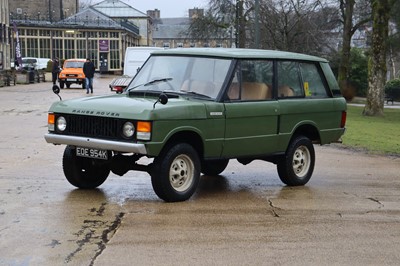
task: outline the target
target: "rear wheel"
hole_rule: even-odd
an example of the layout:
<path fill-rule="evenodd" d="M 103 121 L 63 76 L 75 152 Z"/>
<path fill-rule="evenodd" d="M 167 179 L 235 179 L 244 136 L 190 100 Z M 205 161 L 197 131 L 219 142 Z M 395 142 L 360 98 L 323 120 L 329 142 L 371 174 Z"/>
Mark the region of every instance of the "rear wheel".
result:
<path fill-rule="evenodd" d="M 315 161 L 315 153 L 313 145 L 311 140 L 304 136 L 297 136 L 291 141 L 287 150 L 285 156 L 278 161 L 277 166 L 278 174 L 282 182 L 289 186 L 299 186 L 304 185 L 308 182 L 312 175 L 314 169 Z"/>
<path fill-rule="evenodd" d="M 63 159 L 63 168 L 64 174 L 69 183 L 79 188 L 88 189 L 95 188 L 101 185 L 107 178 L 110 172 L 110 168 L 103 160 L 93 159 L 81 157 L 77 157 L 74 149 L 69 146 L 65 148 Z"/>
<path fill-rule="evenodd" d="M 200 159 L 195 149 L 191 145 L 184 143 L 179 143 L 165 150 L 155 159 L 152 171 L 151 172 L 151 179 L 153 188 L 158 197 L 168 202 L 175 202 L 187 200 L 193 195 L 197 188 L 200 178 Z"/>
<path fill-rule="evenodd" d="M 229 162 L 229 160 L 227 159 L 223 159 L 219 160 L 205 160 L 202 162 L 201 171 L 203 174 L 211 176 L 219 175 L 221 173 L 225 170 Z"/>
<path fill-rule="evenodd" d="M 67 82 L 66 85 L 67 88 L 70 88 L 71 84 L 72 83 Z"/>

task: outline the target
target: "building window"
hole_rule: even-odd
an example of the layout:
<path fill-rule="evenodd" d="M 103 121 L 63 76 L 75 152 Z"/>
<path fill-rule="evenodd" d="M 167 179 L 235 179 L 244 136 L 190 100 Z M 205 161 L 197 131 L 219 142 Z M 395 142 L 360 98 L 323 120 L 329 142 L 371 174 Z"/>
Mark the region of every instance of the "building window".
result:
<path fill-rule="evenodd" d="M 109 56 L 110 54 L 109 63 L 109 69 L 116 69 L 120 68 L 119 48 L 119 41 L 115 40 L 110 40 L 110 51 Z"/>
<path fill-rule="evenodd" d="M 65 57 L 63 55 L 63 40 L 61 39 L 53 39 L 53 57 L 57 57 L 61 59 L 64 58 L 65 60 Z"/>
<path fill-rule="evenodd" d="M 75 58 L 75 40 L 71 39 L 67 40 L 64 40 L 65 55 L 65 59 L 68 59 Z"/>
<path fill-rule="evenodd" d="M 76 49 L 77 53 L 77 58 L 85 58 L 87 57 L 86 52 L 86 40 L 77 40 L 77 45 Z"/>
<path fill-rule="evenodd" d="M 108 32 L 99 32 L 99 37 L 102 38 L 108 38 Z"/>
<path fill-rule="evenodd" d="M 97 32 L 87 32 L 88 38 L 97 38 L 98 36 L 97 37 Z"/>
<path fill-rule="evenodd" d="M 29 36 L 37 36 L 38 35 L 38 31 L 37 30 L 29 29 L 26 31 L 26 35 Z"/>
<path fill-rule="evenodd" d="M 38 55 L 42 58 L 51 58 L 50 40 L 51 39 L 40 39 L 39 42 L 40 46 L 39 51 L 40 51 L 40 55 Z"/>
<path fill-rule="evenodd" d="M 164 48 L 169 48 L 170 47 L 170 43 L 168 42 L 164 42 L 163 45 Z"/>
<path fill-rule="evenodd" d="M 30 57 L 39 57 L 38 52 L 38 40 L 36 39 L 27 39 L 27 56 Z"/>
<path fill-rule="evenodd" d="M 88 55 L 87 55 L 93 62 L 97 69 L 98 67 L 98 41 L 97 39 L 95 40 L 88 40 Z"/>
<path fill-rule="evenodd" d="M 55 30 L 57 31 L 53 31 L 53 37 L 62 37 L 62 31 L 61 31 Z"/>
<path fill-rule="evenodd" d="M 110 38 L 119 38 L 119 32 L 110 32 Z"/>

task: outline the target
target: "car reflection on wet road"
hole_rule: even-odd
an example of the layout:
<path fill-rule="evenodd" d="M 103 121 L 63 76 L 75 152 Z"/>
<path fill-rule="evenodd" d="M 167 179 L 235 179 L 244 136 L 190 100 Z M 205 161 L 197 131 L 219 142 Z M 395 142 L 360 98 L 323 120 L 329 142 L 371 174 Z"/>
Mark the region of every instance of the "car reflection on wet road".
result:
<path fill-rule="evenodd" d="M 344 149 L 339 146 L 316 147 L 316 167 L 311 181 L 304 187 L 284 187 L 277 175 L 275 165 L 260 161 L 244 166 L 232 160 L 221 176 L 202 176 L 200 186 L 195 195 L 189 201 L 177 203 L 165 203 L 154 194 L 149 174 L 142 172 L 131 172 L 122 178 L 112 174 L 97 190 L 80 190 L 73 187 L 66 181 L 62 172 L 61 158 L 64 147 L 46 144 L 42 136 L 47 130 L 47 110 L 51 103 L 59 99 L 52 94 L 50 82 L 0 88 L 1 105 L 0 110 L 1 135 L 0 188 L 0 265 L 243 265 L 298 264 L 309 265 L 333 264 L 348 265 L 397 265 L 400 258 L 400 184 L 399 178 L 400 158 L 367 155 L 362 153 Z M 95 94 L 109 93 L 108 84 L 113 78 L 96 76 L 95 81 Z M 86 97 L 85 91 L 78 89 L 63 89 L 62 98 Z"/>

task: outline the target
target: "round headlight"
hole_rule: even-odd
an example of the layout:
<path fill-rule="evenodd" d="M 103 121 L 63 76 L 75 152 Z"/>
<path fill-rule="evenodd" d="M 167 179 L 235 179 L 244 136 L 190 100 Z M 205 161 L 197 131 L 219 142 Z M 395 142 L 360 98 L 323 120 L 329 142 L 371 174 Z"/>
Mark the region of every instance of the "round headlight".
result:
<path fill-rule="evenodd" d="M 57 129 L 60 131 L 64 131 L 66 129 L 67 125 L 66 119 L 62 116 L 60 116 L 57 120 Z"/>
<path fill-rule="evenodd" d="M 132 137 L 134 134 L 135 129 L 134 125 L 130 122 L 126 122 L 123 127 L 123 135 L 128 138 Z"/>

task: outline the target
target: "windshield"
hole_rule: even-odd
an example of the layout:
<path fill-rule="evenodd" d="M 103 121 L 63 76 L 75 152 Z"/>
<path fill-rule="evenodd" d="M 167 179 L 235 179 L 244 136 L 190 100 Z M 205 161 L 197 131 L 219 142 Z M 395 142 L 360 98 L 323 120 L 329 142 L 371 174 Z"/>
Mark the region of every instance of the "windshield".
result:
<path fill-rule="evenodd" d="M 153 54 L 130 84 L 127 90 L 142 90 L 171 91 L 199 96 L 204 96 L 208 98 L 215 99 L 218 95 L 226 78 L 228 72 L 232 61 L 231 59 L 208 58 L 200 57 L 176 56 L 154 56 Z"/>
<path fill-rule="evenodd" d="M 84 64 L 84 62 L 82 61 L 66 61 L 64 65 L 64 68 L 82 68 Z"/>

